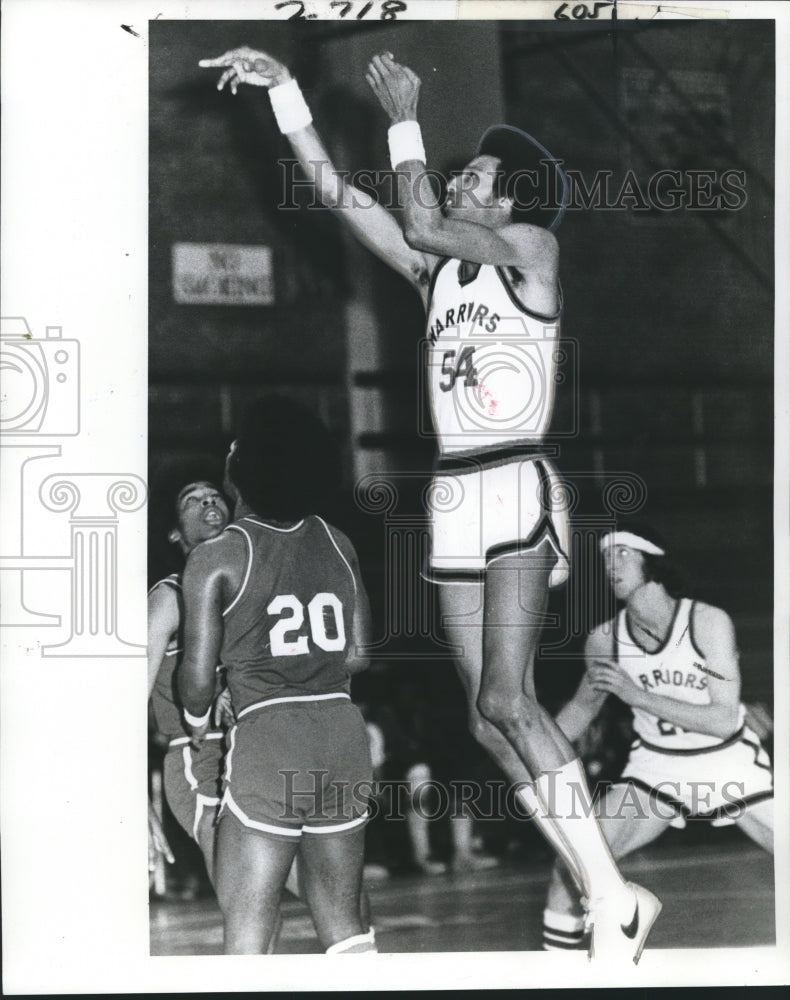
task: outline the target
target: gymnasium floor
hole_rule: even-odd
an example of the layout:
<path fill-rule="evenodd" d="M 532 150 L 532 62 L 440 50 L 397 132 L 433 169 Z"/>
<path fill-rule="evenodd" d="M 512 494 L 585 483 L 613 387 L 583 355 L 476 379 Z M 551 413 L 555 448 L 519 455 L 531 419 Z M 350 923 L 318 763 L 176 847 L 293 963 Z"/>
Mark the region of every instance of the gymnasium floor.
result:
<path fill-rule="evenodd" d="M 774 944 L 775 939 L 773 859 L 734 828 L 668 831 L 658 842 L 632 855 L 621 865 L 624 874 L 660 894 L 665 907 L 649 938 L 650 949 L 736 947 Z M 492 951 L 528 951 L 540 949 L 541 914 L 549 871 L 547 854 L 504 858 L 500 867 L 486 872 L 392 877 L 366 882 L 373 912 L 379 950 L 390 953 Z M 212 897 L 189 901 L 152 901 L 150 910 L 152 955 L 221 954 L 222 930 L 220 913 Z M 309 915 L 302 903 L 289 897 L 283 904 L 284 925 L 277 952 L 285 954 L 320 952 Z"/>

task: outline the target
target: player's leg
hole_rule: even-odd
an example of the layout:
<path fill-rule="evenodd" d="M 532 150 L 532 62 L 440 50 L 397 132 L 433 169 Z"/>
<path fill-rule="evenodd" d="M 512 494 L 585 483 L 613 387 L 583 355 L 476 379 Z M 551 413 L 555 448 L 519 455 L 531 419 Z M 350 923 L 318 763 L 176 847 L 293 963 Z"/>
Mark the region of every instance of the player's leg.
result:
<path fill-rule="evenodd" d="M 448 639 L 456 649 L 453 655 L 455 665 L 466 695 L 469 730 L 478 743 L 489 753 L 511 782 L 515 784 L 531 780 L 531 776 L 510 743 L 494 725 L 479 712 L 478 703 L 483 667 L 483 628 L 484 592 L 482 584 L 438 583 L 440 612 L 444 629 Z"/>
<path fill-rule="evenodd" d="M 648 792 L 633 785 L 618 784 L 610 787 L 596 803 L 596 816 L 614 858 L 619 860 L 656 839 L 665 831 L 670 821 L 670 817 L 653 808 Z M 547 951 L 579 947 L 584 935 L 585 913 L 576 884 L 564 864 L 558 859 L 554 864 L 543 916 L 543 946 Z"/>
<path fill-rule="evenodd" d="M 582 887 L 595 923 L 595 949 L 614 958 L 620 954 L 638 960 L 648 931 L 660 911 L 660 902 L 649 892 L 624 881 L 595 816 L 586 777 L 576 753 L 549 713 L 538 703 L 534 683 L 534 666 L 543 617 L 547 606 L 549 582 L 557 557 L 548 539 L 534 551 L 502 558 L 490 566 L 486 574 L 483 643 L 483 669 L 478 707 L 514 747 L 528 769 L 536 775 L 534 791 L 538 806 L 535 818 Z"/>
<path fill-rule="evenodd" d="M 299 851 L 300 877 L 320 942 L 325 949 L 346 953 L 376 950 L 372 934 L 363 925 L 360 909 L 365 834 L 364 827 L 356 827 L 343 833 L 331 834 L 304 832 Z"/>
<path fill-rule="evenodd" d="M 736 825 L 762 848 L 772 854 L 774 853 L 774 804 L 772 798 L 753 805 L 746 809 L 742 815 L 736 821 Z"/>
<path fill-rule="evenodd" d="M 419 806 L 420 789 L 427 783 L 432 781 L 431 768 L 425 763 L 416 763 L 407 769 L 405 776 L 408 788 L 407 810 L 405 820 L 412 858 L 418 869 L 427 874 L 441 874 L 446 872 L 446 864 L 431 858 L 430 831 L 430 822 Z"/>
<path fill-rule="evenodd" d="M 267 951 L 278 917 L 281 894 L 298 845 L 298 839 L 279 840 L 246 828 L 231 815 L 224 815 L 219 822 L 215 871 L 217 896 L 224 920 L 224 954 L 260 954 Z"/>
<path fill-rule="evenodd" d="M 195 837 L 204 859 L 209 879 L 214 886 L 214 877 L 216 842 L 218 801 L 201 809 L 195 825 Z"/>
<path fill-rule="evenodd" d="M 467 697 L 469 728 L 472 735 L 491 756 L 514 786 L 520 786 L 519 797 L 551 845 L 566 858 L 566 863 L 573 869 L 574 861 L 552 823 L 541 819 L 542 808 L 531 800 L 535 793 L 530 784 L 533 777 L 512 745 L 499 729 L 481 713 L 478 704 L 483 673 L 484 585 L 441 583 L 439 587 L 439 600 L 443 626 L 450 641 L 459 650 L 454 655 L 454 661 Z M 513 669 L 512 674 L 518 678 L 516 699 L 521 699 L 521 670 Z M 577 874 L 580 886 L 582 876 Z"/>
<path fill-rule="evenodd" d="M 483 664 L 477 706 L 482 716 L 494 725 L 518 754 L 528 772 L 535 776 L 549 769 L 560 767 L 575 757 L 575 752 L 550 715 L 537 701 L 534 685 L 534 665 L 548 602 L 549 578 L 558 557 L 547 539 L 537 549 L 518 555 L 503 557 L 489 564 L 485 578 L 483 628 Z"/>

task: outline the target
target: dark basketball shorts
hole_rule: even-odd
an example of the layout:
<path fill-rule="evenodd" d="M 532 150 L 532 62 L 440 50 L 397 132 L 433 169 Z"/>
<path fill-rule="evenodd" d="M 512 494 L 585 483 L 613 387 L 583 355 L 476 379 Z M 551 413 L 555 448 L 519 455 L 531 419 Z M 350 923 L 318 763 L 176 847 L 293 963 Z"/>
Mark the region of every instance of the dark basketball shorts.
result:
<path fill-rule="evenodd" d="M 621 778 L 615 784 L 632 784 L 650 793 L 657 811 L 670 819 L 670 825 L 682 829 L 689 817 L 709 820 L 714 827 L 731 824 L 749 807 L 773 797 L 773 775 L 769 757 L 755 733 L 745 725 L 740 731 L 720 745 L 707 749 L 678 751 L 659 748 L 638 739 L 633 744 Z"/>
<path fill-rule="evenodd" d="M 326 835 L 341 834 L 361 827 L 368 818 L 367 804 L 372 790 L 372 768 L 366 728 L 360 712 L 345 694 L 269 699 L 240 711 L 237 723 L 230 731 L 225 767 L 220 818 L 231 817 L 246 829 L 280 840 L 298 839 L 304 834 Z"/>
<path fill-rule="evenodd" d="M 219 804 L 225 747 L 223 732 L 209 732 L 197 749 L 191 745 L 189 737 L 185 736 L 171 740 L 163 764 L 164 791 L 169 808 L 180 825 L 195 840 L 200 822 L 206 814 L 214 821 Z"/>

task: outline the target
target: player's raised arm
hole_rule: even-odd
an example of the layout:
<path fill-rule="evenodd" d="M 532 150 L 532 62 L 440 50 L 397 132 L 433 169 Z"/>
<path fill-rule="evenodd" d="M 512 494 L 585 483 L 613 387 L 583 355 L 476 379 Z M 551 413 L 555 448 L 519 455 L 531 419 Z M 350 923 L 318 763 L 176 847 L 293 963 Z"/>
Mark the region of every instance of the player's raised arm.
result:
<path fill-rule="evenodd" d="M 297 83 L 286 66 L 265 53 L 246 47 L 240 47 L 215 58 L 200 60 L 200 67 L 224 69 L 217 86 L 221 91 L 227 84 L 234 95 L 242 83 L 267 88 L 280 130 L 286 135 L 305 175 L 313 184 L 322 203 L 339 213 L 358 239 L 384 261 L 408 279 L 426 298 L 431 268 L 434 263 L 422 252 L 409 246 L 398 223 L 371 195 L 354 186 L 335 167 L 312 122 L 312 116 Z"/>
<path fill-rule="evenodd" d="M 563 707 L 556 716 L 556 722 L 570 742 L 576 742 L 592 723 L 599 713 L 606 699 L 606 694 L 596 690 L 591 686 L 589 670 L 596 658 L 611 650 L 611 640 L 606 638 L 600 625 L 587 638 L 585 645 L 585 660 L 587 668 L 573 696 Z"/>
<path fill-rule="evenodd" d="M 555 281 L 558 258 L 558 243 L 551 232 L 539 226 L 509 222 L 512 206 L 507 198 L 493 196 L 493 180 L 498 166 L 492 157 L 479 156 L 450 184 L 446 209 L 442 207 L 425 174 L 426 157 L 417 116 L 417 109 L 421 81 L 411 69 L 396 62 L 389 52 L 372 57 L 366 78 L 392 123 L 389 138 L 392 160 L 399 173 L 400 201 L 404 205 L 405 235 L 410 246 L 428 253 L 486 264 L 544 269 L 548 280 Z M 488 211 L 480 216 L 480 222 L 453 217 L 453 203 L 456 198 Z M 489 211 L 492 207 L 500 209 L 499 213 Z"/>

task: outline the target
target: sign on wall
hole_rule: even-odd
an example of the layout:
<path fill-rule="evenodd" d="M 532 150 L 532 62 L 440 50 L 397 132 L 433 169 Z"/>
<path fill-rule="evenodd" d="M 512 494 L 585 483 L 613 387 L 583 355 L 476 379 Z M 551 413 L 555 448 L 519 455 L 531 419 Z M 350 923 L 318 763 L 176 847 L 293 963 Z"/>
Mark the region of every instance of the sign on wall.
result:
<path fill-rule="evenodd" d="M 224 244 L 174 243 L 172 248 L 173 290 L 174 302 L 181 304 L 253 305 L 271 305 L 274 301 L 272 252 L 270 247 Z"/>

